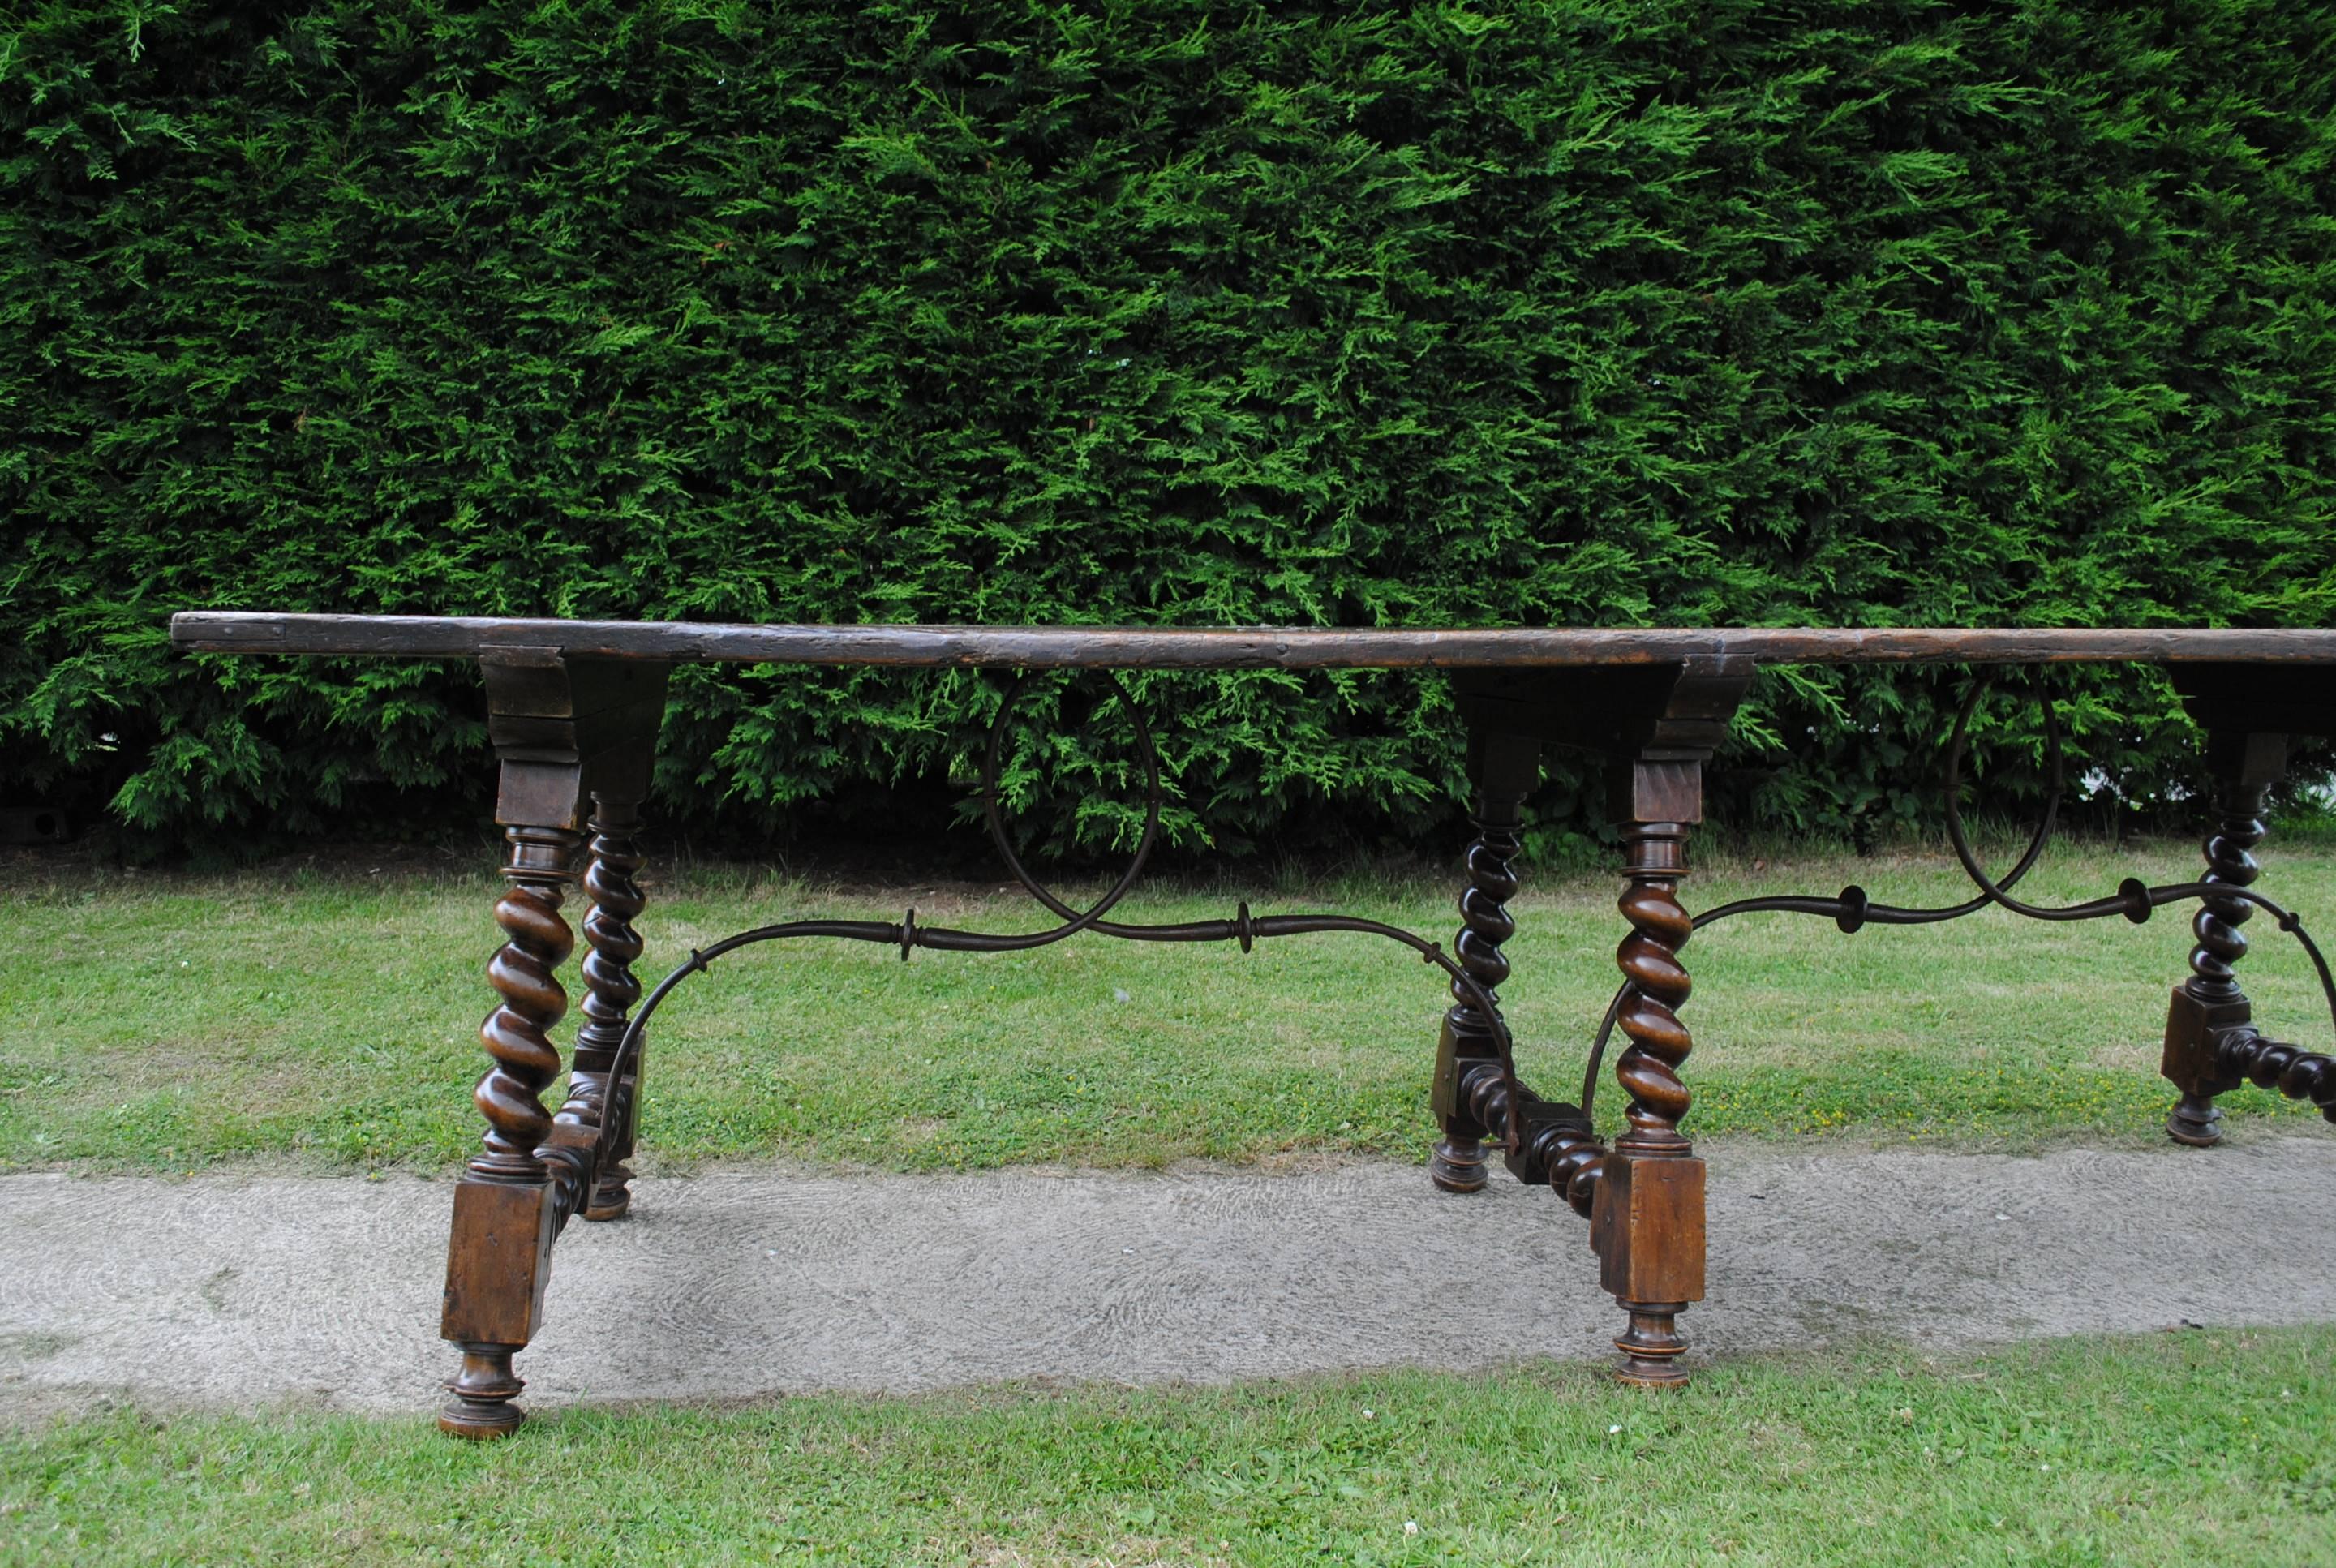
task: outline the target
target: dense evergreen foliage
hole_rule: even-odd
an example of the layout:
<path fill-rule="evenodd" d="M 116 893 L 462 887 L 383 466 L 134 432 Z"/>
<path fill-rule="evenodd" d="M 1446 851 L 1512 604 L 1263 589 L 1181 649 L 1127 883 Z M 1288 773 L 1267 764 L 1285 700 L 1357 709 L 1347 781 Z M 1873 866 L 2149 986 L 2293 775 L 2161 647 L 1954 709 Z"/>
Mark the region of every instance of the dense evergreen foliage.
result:
<path fill-rule="evenodd" d="M 2319 5 L 1587 1 L 1508 5 L 891 5 L 25 4 L 0 43 L 0 796 L 106 804 L 153 841 L 310 830 L 358 811 L 402 826 L 475 820 L 488 787 L 475 678 L 439 666 L 174 658 L 161 640 L 168 611 L 200 607 L 716 618 L 1325 624 L 2336 624 L 2335 19 Z M 667 822 L 798 833 L 830 811 L 901 826 L 948 813 L 997 701 L 988 677 L 688 670 L 668 722 L 658 810 Z M 1147 678 L 1187 844 L 1419 828 L 1456 803 L 1455 720 L 1434 677 Z M 1739 726 L 1730 810 L 1777 824 L 1862 831 L 1924 813 L 1948 676 L 1772 675 Z M 2136 802 L 2179 791 L 2195 744 L 2154 671 L 2082 677 L 2071 706 L 2086 757 Z M 1106 706 L 1021 764 L 1017 803 L 1102 845 L 1125 827 L 1124 736 Z M 1999 783 L 2032 765 L 2034 725 L 2004 707 L 1991 732 Z M 1582 777 L 1561 768 L 1540 803 L 1548 832 L 1588 823 Z M 867 781 L 920 781 L 879 816 Z"/>

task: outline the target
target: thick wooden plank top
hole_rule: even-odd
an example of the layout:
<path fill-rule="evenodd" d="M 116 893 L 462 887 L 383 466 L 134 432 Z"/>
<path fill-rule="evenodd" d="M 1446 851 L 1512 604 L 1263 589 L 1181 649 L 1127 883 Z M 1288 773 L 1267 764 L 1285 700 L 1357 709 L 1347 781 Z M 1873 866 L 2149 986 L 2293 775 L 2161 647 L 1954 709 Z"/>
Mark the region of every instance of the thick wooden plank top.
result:
<path fill-rule="evenodd" d="M 2127 628 L 1776 628 L 1483 629 L 1037 628 L 891 625 L 774 625 L 201 611 L 172 616 L 173 646 L 196 651 L 474 659 L 493 648 L 524 648 L 658 661 L 980 667 L 1231 668 L 1442 667 L 1519 668 L 1660 664 L 1734 657 L 1762 664 L 2150 662 L 2216 662 L 2336 667 L 2336 630 Z"/>

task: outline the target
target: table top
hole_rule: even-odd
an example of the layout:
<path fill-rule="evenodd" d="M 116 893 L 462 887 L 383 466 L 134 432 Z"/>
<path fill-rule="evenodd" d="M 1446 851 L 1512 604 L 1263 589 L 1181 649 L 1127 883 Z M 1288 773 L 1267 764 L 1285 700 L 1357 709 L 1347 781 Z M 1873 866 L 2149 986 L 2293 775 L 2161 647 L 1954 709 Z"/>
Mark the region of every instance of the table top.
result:
<path fill-rule="evenodd" d="M 2233 663 L 2336 667 L 2336 630 L 2130 628 L 1806 628 L 1433 629 L 745 624 L 199 611 L 171 617 L 172 645 L 191 651 L 474 659 L 491 649 L 520 648 L 648 661 L 1031 668 L 1521 668 L 1670 664 L 1690 659 L 1741 658 L 1757 664 L 2061 663 L 2065 662 Z"/>

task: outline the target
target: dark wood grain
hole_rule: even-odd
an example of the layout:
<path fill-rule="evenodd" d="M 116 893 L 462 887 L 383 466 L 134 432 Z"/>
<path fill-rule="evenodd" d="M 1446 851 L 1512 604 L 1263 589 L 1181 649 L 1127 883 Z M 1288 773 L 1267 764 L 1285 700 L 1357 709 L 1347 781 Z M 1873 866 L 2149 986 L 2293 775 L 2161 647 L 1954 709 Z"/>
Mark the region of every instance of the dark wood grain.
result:
<path fill-rule="evenodd" d="M 1250 668 L 1387 667 L 1522 668 L 1671 664 L 1698 658 L 1747 659 L 1762 664 L 2155 662 L 2336 666 L 2336 630 L 1722 628 L 1717 629 L 1505 629 L 1183 628 L 748 625 L 200 611 L 172 617 L 172 643 L 189 651 L 473 658 L 489 648 L 523 647 L 629 659 L 975 667 Z"/>

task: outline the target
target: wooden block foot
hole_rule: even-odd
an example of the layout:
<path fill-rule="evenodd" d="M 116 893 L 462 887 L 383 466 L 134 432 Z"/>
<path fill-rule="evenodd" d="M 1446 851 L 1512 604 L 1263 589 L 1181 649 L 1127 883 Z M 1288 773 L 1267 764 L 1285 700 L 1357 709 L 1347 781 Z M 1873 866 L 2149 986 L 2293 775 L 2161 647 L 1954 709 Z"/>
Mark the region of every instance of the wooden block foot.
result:
<path fill-rule="evenodd" d="M 1613 1342 L 1625 1358 L 1616 1375 L 1621 1381 L 1641 1387 L 1674 1387 L 1688 1380 L 1678 1361 L 1688 1343 L 1677 1329 L 1676 1317 L 1705 1294 L 1705 1166 L 1698 1158 L 1645 1157 L 1621 1151 L 1607 1159 L 1593 1200 L 1591 1244 L 1601 1259 L 1601 1282 L 1629 1315 L 1627 1330 Z"/>

